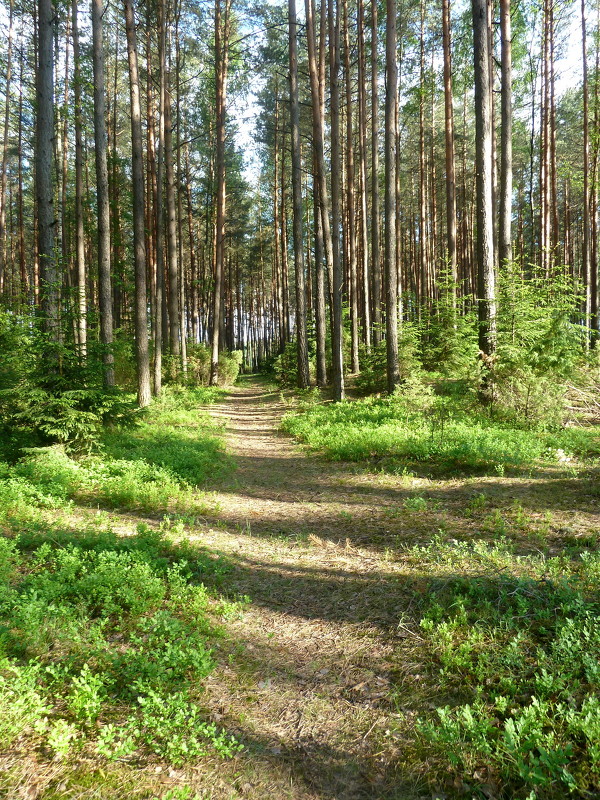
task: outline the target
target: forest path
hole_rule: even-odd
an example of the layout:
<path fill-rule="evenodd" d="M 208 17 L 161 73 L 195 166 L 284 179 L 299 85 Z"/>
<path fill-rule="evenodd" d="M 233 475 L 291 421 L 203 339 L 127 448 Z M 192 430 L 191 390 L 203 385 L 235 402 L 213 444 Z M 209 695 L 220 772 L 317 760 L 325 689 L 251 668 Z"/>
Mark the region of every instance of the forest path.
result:
<path fill-rule="evenodd" d="M 260 536 L 278 535 L 292 539 L 314 535 L 335 543 L 358 544 L 363 541 L 372 545 L 378 537 L 388 540 L 391 533 L 389 510 L 408 495 L 406 482 L 393 477 L 361 473 L 348 463 L 328 462 L 309 453 L 279 429 L 282 417 L 290 408 L 281 392 L 257 378 L 252 378 L 233 388 L 225 400 L 211 408 L 211 415 L 223 425 L 228 451 L 234 458 L 237 468 L 224 482 L 216 484 L 220 520 Z"/>
<path fill-rule="evenodd" d="M 223 580 L 228 590 L 251 598 L 240 618 L 228 622 L 229 646 L 225 646 L 221 671 L 207 683 L 214 718 L 246 742 L 246 753 L 237 760 L 236 794 L 222 772 L 222 797 L 330 799 L 418 798 L 419 776 L 402 775 L 401 749 L 389 732 L 390 720 L 424 699 L 416 689 L 422 668 L 417 637 L 398 624 L 410 605 L 406 565 L 390 556 L 388 546 L 411 533 L 398 509 L 420 480 L 357 473 L 351 465 L 327 462 L 308 453 L 278 430 L 282 415 L 289 409 L 279 391 L 256 379 L 246 379 L 210 412 L 223 425 L 229 451 L 238 466 L 234 473 L 214 484 L 219 511 L 197 537 L 212 551 L 223 554 L 231 568 Z"/>
<path fill-rule="evenodd" d="M 430 596 L 449 581 L 448 567 L 435 559 L 436 537 L 459 541 L 484 538 L 493 543 L 509 533 L 514 546 L 530 553 L 536 534 L 552 556 L 563 551 L 562 536 L 587 536 L 598 520 L 592 481 L 544 473 L 534 476 L 440 476 L 433 478 L 378 473 L 355 464 L 327 461 L 302 447 L 279 430 L 281 418 L 297 402 L 259 378 L 246 378 L 210 411 L 221 426 L 236 469 L 210 483 L 219 508 L 189 533 L 213 557 L 224 556 L 225 573 L 215 582 L 218 591 L 250 598 L 226 623 L 228 636 L 217 649 L 220 668 L 207 679 L 205 700 L 214 720 L 245 743 L 241 756 L 216 768 L 209 798 L 264 800 L 421 800 L 448 795 L 432 793 L 428 762 L 414 722 L 452 699 L 439 676 L 439 663 L 419 624 Z M 460 785 L 456 797 L 472 796 Z"/>

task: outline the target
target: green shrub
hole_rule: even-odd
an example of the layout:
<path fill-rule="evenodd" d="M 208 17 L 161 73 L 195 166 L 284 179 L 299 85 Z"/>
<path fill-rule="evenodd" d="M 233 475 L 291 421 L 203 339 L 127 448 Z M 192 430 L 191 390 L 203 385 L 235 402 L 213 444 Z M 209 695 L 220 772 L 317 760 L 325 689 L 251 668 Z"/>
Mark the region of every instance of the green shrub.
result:
<path fill-rule="evenodd" d="M 386 345 L 384 341 L 379 345 L 373 346 L 369 352 L 361 348 L 360 359 L 361 371 L 356 382 L 357 386 L 365 392 L 377 392 L 386 391 L 387 387 L 386 363 Z M 400 377 L 403 382 L 409 380 L 414 382 L 421 373 L 421 365 L 417 357 L 418 345 L 418 332 L 416 326 L 405 322 L 400 329 L 398 340 L 399 352 L 398 356 Z"/>
<path fill-rule="evenodd" d="M 89 742 L 106 758 L 124 758 L 138 751 L 152 752 L 176 766 L 211 750 L 226 758 L 236 753 L 241 747 L 232 737 L 205 720 L 204 713 L 195 700 L 202 687 L 202 680 L 214 670 L 211 643 L 222 634 L 215 621 L 222 613 L 199 581 L 221 568 L 214 560 L 195 551 L 193 569 L 181 557 L 184 551 L 164 542 L 164 534 L 144 529 L 134 536 L 120 538 L 110 531 L 64 534 L 46 527 L 36 543 L 32 533 L 14 540 L 0 539 L 0 712 L 0 743 L 5 748 L 18 739 L 47 747 L 60 759 Z"/>
<path fill-rule="evenodd" d="M 483 542 L 437 542 L 417 552 L 422 569 L 428 560 L 446 575 L 429 590 L 421 630 L 430 649 L 433 670 L 443 680 L 446 696 L 453 696 L 456 702 L 439 707 L 434 715 L 422 715 L 417 727 L 427 746 L 455 776 L 472 775 L 485 765 L 494 780 L 518 797 L 532 789 L 541 789 L 544 797 L 561 798 L 571 791 L 583 795 L 600 787 L 599 709 L 600 669 L 600 631 L 595 582 L 598 554 L 586 554 L 578 561 L 540 556 L 516 556 L 510 544 L 491 545 Z"/>
<path fill-rule="evenodd" d="M 408 382 L 391 397 L 371 398 L 336 404 L 305 404 L 298 413 L 289 414 L 284 417 L 283 428 L 330 458 L 354 461 L 372 461 L 393 470 L 410 465 L 424 464 L 432 467 L 497 472 L 506 468 L 526 468 L 542 461 L 565 461 L 573 456 L 594 457 L 598 452 L 600 440 L 595 430 L 568 429 L 546 432 L 535 430 L 494 419 L 473 406 L 468 396 L 438 396 L 431 387 L 416 382 Z"/>
<path fill-rule="evenodd" d="M 196 385 L 207 386 L 210 380 L 211 364 L 211 350 L 206 344 L 195 344 L 188 347 L 188 381 L 192 386 Z M 234 383 L 238 376 L 243 359 L 243 351 L 222 351 L 219 356 L 218 365 L 218 386 L 228 386 Z"/>

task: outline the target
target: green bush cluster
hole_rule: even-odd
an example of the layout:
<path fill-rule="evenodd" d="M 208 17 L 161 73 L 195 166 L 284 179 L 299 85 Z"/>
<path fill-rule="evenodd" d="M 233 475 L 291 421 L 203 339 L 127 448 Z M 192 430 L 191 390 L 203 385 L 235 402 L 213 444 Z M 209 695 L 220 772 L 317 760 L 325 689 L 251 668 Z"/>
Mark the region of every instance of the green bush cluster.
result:
<path fill-rule="evenodd" d="M 63 443 L 69 450 L 85 450 L 97 445 L 105 426 L 126 427 L 136 423 L 137 411 L 134 399 L 118 390 L 106 390 L 103 386 L 102 360 L 96 343 L 90 341 L 86 361 L 78 359 L 72 348 L 54 345 L 50 355 L 46 339 L 29 317 L 22 318 L 0 310 L 0 351 L 4 355 L 0 361 L 0 457 L 11 459 L 18 457 L 22 448 Z"/>
<path fill-rule="evenodd" d="M 43 507 L 59 506 L 69 501 L 81 504 L 158 513 L 174 512 L 202 514 L 213 508 L 213 503 L 201 489 L 207 480 L 231 468 L 231 460 L 225 453 L 214 424 L 202 407 L 220 395 L 221 389 L 168 387 L 159 401 L 138 418 L 136 426 L 118 429 L 104 428 L 94 453 L 74 453 L 62 444 L 21 449 L 21 456 L 12 464 L 0 462 L 0 519 L 32 502 Z"/>
<path fill-rule="evenodd" d="M 487 773 L 487 783 L 510 790 L 513 797 L 537 796 L 559 798 L 576 791 L 580 797 L 600 790 L 600 622 L 597 590 L 600 556 L 595 552 L 584 552 L 577 558 L 516 555 L 508 541 L 493 545 L 482 542 L 443 542 L 438 539 L 426 548 L 417 548 L 414 557 L 443 573 L 429 590 L 421 628 L 433 658 L 433 672 L 444 685 L 444 694 L 455 698 L 454 703 L 440 706 L 434 715 L 422 716 L 417 726 L 423 741 L 442 766 L 460 777 Z"/>
<path fill-rule="evenodd" d="M 227 757 L 235 754 L 242 746 L 231 736 L 206 720 L 200 701 L 203 679 L 215 669 L 211 646 L 222 635 L 216 621 L 223 605 L 215 603 L 201 581 L 218 573 L 222 566 L 199 551 L 192 562 L 183 557 L 186 552 L 166 543 L 165 534 L 141 527 L 137 535 L 121 539 L 108 530 L 67 534 L 58 530 L 7 538 L 0 538 L 0 747 L 5 751 L 17 740 L 27 739 L 49 748 L 56 758 L 65 758 L 86 748 L 110 759 L 128 757 L 146 750 L 177 766 L 211 750 Z"/>
<path fill-rule="evenodd" d="M 188 347 L 188 382 L 192 385 L 208 386 L 210 378 L 211 366 L 211 350 L 206 344 L 193 344 Z M 238 377 L 243 358 L 243 351 L 222 351 L 219 356 L 218 365 L 218 386 L 231 386 Z"/>
<path fill-rule="evenodd" d="M 556 463 L 571 458 L 593 458 L 600 455 L 600 440 L 595 430 L 571 428 L 550 431 L 520 427 L 491 417 L 486 409 L 478 409 L 472 395 L 439 395 L 432 386 L 408 380 L 393 396 L 368 398 L 339 404 L 305 404 L 298 413 L 289 413 L 283 420 L 284 429 L 332 459 L 375 462 L 393 470 L 422 465 L 447 469 L 491 471 L 529 467 L 541 461 Z"/>

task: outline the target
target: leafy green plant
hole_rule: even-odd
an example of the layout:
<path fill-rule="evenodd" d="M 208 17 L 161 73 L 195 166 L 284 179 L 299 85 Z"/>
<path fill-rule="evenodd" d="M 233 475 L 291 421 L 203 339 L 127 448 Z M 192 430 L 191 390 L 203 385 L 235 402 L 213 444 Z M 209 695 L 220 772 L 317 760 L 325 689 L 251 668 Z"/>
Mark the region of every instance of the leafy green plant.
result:
<path fill-rule="evenodd" d="M 422 716 L 417 726 L 425 743 L 458 774 L 472 774 L 484 764 L 496 778 L 514 791 L 538 788 L 552 799 L 573 791 L 583 793 L 599 788 L 600 776 L 596 738 L 599 720 L 597 694 L 600 684 L 600 624 L 592 577 L 597 554 L 574 561 L 540 556 L 517 557 L 512 546 L 505 540 L 500 546 L 476 542 L 437 542 L 418 550 L 421 564 L 428 558 L 450 572 L 448 578 L 429 591 L 421 627 L 447 691 L 456 696 L 456 703 L 439 707 L 434 715 Z M 468 573 L 458 579 L 456 571 Z"/>
<path fill-rule="evenodd" d="M 437 396 L 432 387 L 408 380 L 393 396 L 381 398 L 373 397 L 337 404 L 304 404 L 299 410 L 284 417 L 282 428 L 330 458 L 354 461 L 370 461 L 393 471 L 420 464 L 438 468 L 498 472 L 507 469 L 526 468 L 544 461 L 558 463 L 567 456 L 595 457 L 598 450 L 598 437 L 593 429 L 566 429 L 546 432 L 493 419 L 484 411 L 470 406 L 468 397 Z"/>
<path fill-rule="evenodd" d="M 188 382 L 192 385 L 208 386 L 211 368 L 211 355 L 210 348 L 204 344 L 192 344 L 188 350 Z M 229 386 L 233 384 L 238 376 L 244 354 L 240 351 L 222 351 L 219 356 L 218 367 L 218 378 L 219 386 Z"/>

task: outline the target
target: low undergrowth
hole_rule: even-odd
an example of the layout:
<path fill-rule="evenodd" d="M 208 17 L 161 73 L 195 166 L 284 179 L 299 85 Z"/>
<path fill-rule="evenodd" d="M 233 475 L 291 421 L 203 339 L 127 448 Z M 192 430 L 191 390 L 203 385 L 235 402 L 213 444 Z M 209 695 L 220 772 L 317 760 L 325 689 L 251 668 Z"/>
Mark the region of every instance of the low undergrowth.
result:
<path fill-rule="evenodd" d="M 503 474 L 505 469 L 524 469 L 543 463 L 567 465 L 577 459 L 592 459 L 600 456 L 600 438 L 596 429 L 573 427 L 546 429 L 498 419 L 476 403 L 470 394 L 452 395 L 436 394 L 430 386 L 408 382 L 398 393 L 388 397 L 372 397 L 335 404 L 308 403 L 301 406 L 299 412 L 286 415 L 282 424 L 285 430 L 333 460 L 364 461 L 373 462 L 393 472 L 414 466 L 445 470 L 462 470 Z"/>
<path fill-rule="evenodd" d="M 419 629 L 431 664 L 429 678 L 445 701 L 432 713 L 420 716 L 416 727 L 432 779 L 463 792 L 477 792 L 472 796 L 530 798 L 592 797 L 600 790 L 600 596 L 598 590 L 600 556 L 596 550 L 582 551 L 578 557 L 533 555 L 519 555 L 507 540 L 498 543 L 445 541 L 439 537 L 425 547 L 416 547 L 408 555 L 408 560 L 425 575 L 431 575 Z"/>
<path fill-rule="evenodd" d="M 5 511 L 23 496 L 39 499 L 45 505 L 53 503 L 59 505 L 72 501 L 78 504 L 162 514 L 172 512 L 203 515 L 213 507 L 212 499 L 201 490 L 208 478 L 231 469 L 231 462 L 225 453 L 216 428 L 202 407 L 219 396 L 222 390 L 199 388 L 195 389 L 170 389 L 141 416 L 134 427 L 105 430 L 98 446 L 91 453 L 77 454 L 60 444 L 23 449 L 17 463 L 0 465 L 1 492 L 6 496 Z"/>
<path fill-rule="evenodd" d="M 176 767 L 209 752 L 229 758 L 241 749 L 236 740 L 209 720 L 202 704 L 203 681 L 215 668 L 213 650 L 222 636 L 220 619 L 238 607 L 209 592 L 204 583 L 218 584 L 226 568 L 222 560 L 190 546 L 173 544 L 168 537 L 183 534 L 183 522 L 174 525 L 167 516 L 157 530 L 140 523 L 135 534 L 123 538 L 101 521 L 82 524 L 73 517 L 74 503 L 155 512 L 178 511 L 193 516 L 212 505 L 199 488 L 209 475 L 229 468 L 219 438 L 199 406 L 214 398 L 213 390 L 173 390 L 153 406 L 138 426 L 118 433 L 106 432 L 100 450 L 76 458 L 61 445 L 29 449 L 16 463 L 0 465 L 0 677 L 0 751 L 35 752 L 58 759 L 82 757 L 116 760 L 156 757 Z"/>
<path fill-rule="evenodd" d="M 225 569 L 222 561 L 167 542 L 168 522 L 158 532 L 140 524 L 137 534 L 123 539 L 105 527 L 92 526 L 76 532 L 32 522 L 35 509 L 31 509 L 25 532 L 12 536 L 20 521 L 14 517 L 0 543 L 0 748 L 5 754 L 12 748 L 38 751 L 60 759 L 86 754 L 109 760 L 155 756 L 177 766 L 210 751 L 228 757 L 241 748 L 234 738 L 208 721 L 202 706 L 202 681 L 214 670 L 213 648 L 221 635 L 218 618 L 234 607 L 218 599 L 203 586 L 208 575 L 213 583 Z"/>

